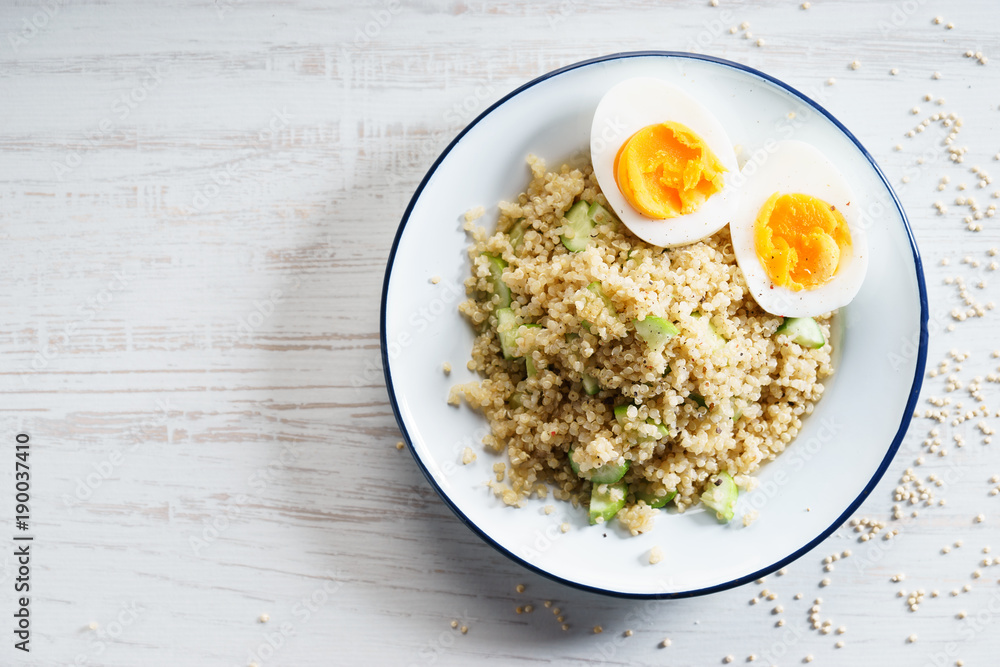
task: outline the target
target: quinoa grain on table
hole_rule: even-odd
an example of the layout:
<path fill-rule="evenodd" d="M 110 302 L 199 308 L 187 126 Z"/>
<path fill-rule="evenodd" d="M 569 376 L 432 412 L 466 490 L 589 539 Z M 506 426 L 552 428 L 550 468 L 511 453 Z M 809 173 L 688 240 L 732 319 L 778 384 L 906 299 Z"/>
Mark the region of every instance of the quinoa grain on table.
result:
<path fill-rule="evenodd" d="M 544 161 L 529 155 L 532 178 L 527 190 L 512 202 L 500 202 L 497 229 L 491 234 L 474 224 L 482 209 L 466 215 L 473 275 L 465 281 L 468 298 L 459 309 L 478 332 L 468 368 L 480 372 L 483 380 L 454 387 L 448 401 L 456 405 L 461 397 L 486 416 L 492 429 L 483 444 L 509 455 L 508 482 L 490 481 L 496 495 L 512 506 L 532 495 L 586 504 L 591 484 L 571 471 L 567 453 L 572 446 L 581 472 L 612 462 L 632 462 L 626 475 L 630 496 L 617 518 L 634 534 L 648 530 L 659 511 L 634 498 L 637 488 L 661 497 L 675 490 L 674 506 L 681 511 L 695 503 L 709 477 L 726 470 L 744 490 L 754 487 L 752 473 L 787 448 L 823 393 L 822 380 L 833 373 L 830 344 L 809 350 L 774 332 L 783 320 L 760 309 L 749 293 L 735 259 L 727 228 L 700 242 L 667 250 L 644 243 L 617 222 L 598 225 L 589 248 L 572 253 L 561 244 L 563 214 L 578 199 L 608 205 L 590 168 L 547 171 Z M 523 359 L 504 359 L 496 332 L 496 303 L 486 252 L 506 261 L 502 279 L 511 289 L 511 308 L 523 322 L 536 324 L 517 339 L 518 356 L 531 355 L 538 372 L 528 379 Z M 671 321 L 680 330 L 660 353 L 636 336 L 632 322 L 652 315 Z M 522 217 L 528 225 L 516 254 L 506 233 Z M 601 390 L 591 397 L 581 387 L 583 372 L 598 380 Z M 586 286 L 599 281 L 615 312 Z M 630 403 L 624 425 L 614 418 L 614 406 Z M 817 319 L 829 342 L 830 314 Z M 655 424 L 664 424 L 670 435 L 659 439 Z M 726 340 L 723 346 L 711 328 Z"/>

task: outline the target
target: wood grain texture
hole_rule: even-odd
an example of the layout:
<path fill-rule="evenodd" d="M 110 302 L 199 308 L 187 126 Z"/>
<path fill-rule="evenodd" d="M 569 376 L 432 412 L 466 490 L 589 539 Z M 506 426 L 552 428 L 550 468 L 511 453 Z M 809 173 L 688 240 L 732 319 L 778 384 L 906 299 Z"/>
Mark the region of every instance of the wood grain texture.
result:
<path fill-rule="evenodd" d="M 847 527 L 766 585 L 780 599 L 750 607 L 759 585 L 690 601 L 649 603 L 607 599 L 568 589 L 524 571 L 485 545 L 448 512 L 398 441 L 381 371 L 377 307 L 390 242 L 409 196 L 441 148 L 485 107 L 536 75 L 579 60 L 626 49 L 697 50 L 756 66 L 817 98 L 861 139 L 897 186 L 924 254 L 933 318 L 946 325 L 961 300 L 945 276 L 962 275 L 982 303 L 997 297 L 987 251 L 1000 237 L 991 219 L 977 235 L 965 231 L 954 186 L 965 181 L 984 203 L 994 187 L 978 190 L 970 165 L 999 170 L 993 156 L 1000 148 L 1000 7 L 994 2 L 815 0 L 806 12 L 795 2 L 617 2 L 309 1 L 52 2 L 9 2 L 0 9 L 0 228 L 6 256 L 0 268 L 0 422 L 5 443 L 19 431 L 31 433 L 35 532 L 33 650 L 28 658 L 0 645 L 0 665 L 427 665 L 512 664 L 707 665 L 765 655 L 782 664 L 885 665 L 996 664 L 999 567 L 983 567 L 982 579 L 969 578 L 991 540 L 1000 549 L 998 501 L 987 495 L 1000 458 L 970 423 L 942 429 L 944 439 L 961 432 L 969 445 L 925 463 L 926 472 L 958 471 L 945 490 L 949 504 L 896 523 L 898 538 L 860 545 Z M 953 347 L 972 353 L 960 374 L 964 381 L 996 371 L 995 313 L 932 337 L 932 363 Z M 948 163 L 930 132 L 907 140 L 912 106 L 960 114 L 965 164 Z M 888 520 L 892 490 L 931 427 L 921 419 L 862 514 Z M 807 626 L 808 607 L 822 594 L 822 616 L 848 628 L 844 648 Z M 818 589 L 824 556 L 849 548 L 856 560 L 837 563 L 833 587 Z M 11 613 L 16 562 L 5 548 L 0 573 L 5 613 Z M 929 597 L 915 614 L 894 593 L 924 588 Z M 3 463 L 3 504 L 11 496 L 14 466 Z M 543 601 L 552 599 L 571 628 L 564 632 Z M 967 48 L 998 59 L 985 66 L 962 56 Z M 787 625 L 778 629 L 770 609 L 780 602 Z M 924 395 L 944 395 L 940 378 L 929 381 Z M 983 390 L 992 411 L 1000 407 L 993 384 Z M 755 39 L 728 32 L 746 20 Z M 939 550 L 959 538 L 965 545 L 944 557 Z M 936 216 L 931 203 L 949 201 L 949 214 Z M 944 173 L 952 179 L 945 192 L 935 190 Z M 470 628 L 465 636 L 449 626 L 453 619 Z M 931 22 L 940 13 L 955 29 Z"/>

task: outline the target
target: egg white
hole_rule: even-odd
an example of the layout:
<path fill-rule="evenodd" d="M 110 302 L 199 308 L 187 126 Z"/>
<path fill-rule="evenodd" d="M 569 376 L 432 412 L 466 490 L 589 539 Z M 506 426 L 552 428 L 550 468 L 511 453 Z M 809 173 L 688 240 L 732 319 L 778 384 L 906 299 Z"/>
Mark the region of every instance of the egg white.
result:
<path fill-rule="evenodd" d="M 732 241 L 736 258 L 753 298 L 768 313 L 789 317 L 817 316 L 847 305 L 860 291 L 868 266 L 868 246 L 865 231 L 859 224 L 862 202 L 856 200 L 846 180 L 830 160 L 812 145 L 799 141 L 783 141 L 768 147 L 773 149 L 759 152 L 764 158 L 748 160 L 743 169 L 742 206 L 730 225 Z M 787 194 L 801 193 L 816 197 L 836 207 L 842 214 L 850 230 L 852 242 L 852 254 L 841 258 L 837 272 L 829 282 L 815 289 L 795 291 L 772 284 L 756 253 L 754 239 L 754 223 L 762 206 L 776 192 Z"/>
<path fill-rule="evenodd" d="M 603 96 L 594 115 L 591 134 L 591 155 L 595 176 L 605 196 L 619 218 L 636 236 L 651 244 L 662 247 L 671 247 L 689 244 L 710 236 L 730 222 L 739 203 L 739 191 L 731 183 L 740 172 L 733 146 L 723 126 L 704 106 L 682 90 L 659 79 L 645 77 L 625 80 L 612 88 Z M 727 170 L 724 188 L 709 198 L 695 211 L 689 214 L 663 220 L 650 218 L 637 211 L 620 192 L 614 176 L 614 159 L 623 143 L 641 128 L 667 121 L 682 123 L 699 135 Z"/>

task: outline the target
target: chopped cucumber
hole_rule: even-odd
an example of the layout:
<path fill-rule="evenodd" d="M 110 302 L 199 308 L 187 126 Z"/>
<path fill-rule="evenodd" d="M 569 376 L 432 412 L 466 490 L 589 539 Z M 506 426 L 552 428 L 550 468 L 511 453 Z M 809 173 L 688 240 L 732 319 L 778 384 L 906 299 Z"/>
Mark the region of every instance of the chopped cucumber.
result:
<path fill-rule="evenodd" d="M 600 392 L 601 388 L 598 383 L 597 379 L 585 372 L 581 374 L 581 381 L 585 392 L 589 395 L 595 395 Z"/>
<path fill-rule="evenodd" d="M 602 301 L 607 309 L 613 314 L 617 315 L 617 311 L 614 306 L 612 301 L 605 292 L 602 285 L 599 281 L 594 281 L 587 286 L 587 289 L 597 295 Z"/>
<path fill-rule="evenodd" d="M 571 469 L 577 476 L 581 476 L 579 466 L 576 462 L 574 456 L 575 449 L 571 446 L 568 452 L 568 457 Z"/>
<path fill-rule="evenodd" d="M 632 404 L 627 403 L 616 406 L 613 411 L 615 417 L 619 424 L 624 427 L 626 425 L 627 413 L 627 409 Z"/>
<path fill-rule="evenodd" d="M 534 377 L 538 373 L 530 350 L 524 357 L 526 365 L 527 375 L 529 377 Z M 515 346 L 516 344 L 516 339 L 522 337 L 524 334 L 524 330 L 530 328 L 543 328 L 538 324 L 524 324 L 517 328 L 515 336 Z"/>
<path fill-rule="evenodd" d="M 732 418 L 734 422 L 739 420 L 742 416 L 743 413 L 742 406 L 740 405 L 735 397 L 731 397 L 730 400 L 734 413 Z"/>
<path fill-rule="evenodd" d="M 574 455 L 575 449 L 571 448 L 569 451 L 569 459 L 571 468 L 575 474 L 596 484 L 609 484 L 617 482 L 623 477 L 630 467 L 630 461 L 626 460 L 624 464 L 612 463 L 608 463 L 585 472 L 581 472 L 578 465 L 575 460 Z"/>
<path fill-rule="evenodd" d="M 803 317 L 799 318 L 785 318 L 784 322 L 778 328 L 775 333 L 787 335 L 796 343 L 804 347 L 815 349 L 823 347 L 826 342 L 821 329 L 816 320 L 810 317 Z"/>
<path fill-rule="evenodd" d="M 663 508 L 677 495 L 677 491 L 671 491 L 663 496 L 659 496 L 647 489 L 643 489 L 635 492 L 635 497 L 637 501 L 642 501 L 652 508 Z"/>
<path fill-rule="evenodd" d="M 727 522 L 733 519 L 736 501 L 738 496 L 738 489 L 731 475 L 727 472 L 722 472 L 709 479 L 708 485 L 700 498 L 703 504 L 716 512 L 717 518 L 721 521 Z"/>
<path fill-rule="evenodd" d="M 635 328 L 637 335 L 642 338 L 649 348 L 657 352 L 661 352 L 665 346 L 668 340 L 680 332 L 675 325 L 668 321 L 662 318 L 654 316 L 647 316 L 641 320 L 633 320 L 633 324 Z"/>
<path fill-rule="evenodd" d="M 572 252 L 578 252 L 584 250 L 589 244 L 594 226 L 594 222 L 588 214 L 589 204 L 584 201 L 578 201 L 565 213 L 564 225 L 568 231 L 560 237 L 564 246 Z"/>
<path fill-rule="evenodd" d="M 502 279 L 503 271 L 509 264 L 501 258 L 488 253 L 483 253 L 488 259 L 489 265 L 489 269 L 493 284 L 493 292 L 499 296 L 498 308 L 506 308 L 510 306 L 511 302 L 511 293 L 509 288 Z"/>
<path fill-rule="evenodd" d="M 614 222 L 616 219 L 610 212 L 598 203 L 591 204 L 588 210 L 588 216 L 594 224 L 604 224 L 610 222 Z"/>
<path fill-rule="evenodd" d="M 696 328 L 694 333 L 700 337 L 709 340 L 713 345 L 714 350 L 721 349 L 727 342 L 725 338 L 719 333 L 711 322 L 710 317 L 705 317 L 699 312 L 695 312 L 691 314 L 696 321 Z"/>
<path fill-rule="evenodd" d="M 505 359 L 511 359 L 515 357 L 517 348 L 516 339 L 516 333 L 520 324 L 517 317 L 510 308 L 501 308 L 496 311 L 497 323 L 497 332 L 503 355 Z"/>
<path fill-rule="evenodd" d="M 612 484 L 617 482 L 622 479 L 630 467 L 630 463 L 627 459 L 624 464 L 612 463 L 605 464 L 589 471 L 587 474 L 592 482 L 598 484 Z"/>
<path fill-rule="evenodd" d="M 589 513 L 590 525 L 609 522 L 624 506 L 627 494 L 627 487 L 623 481 L 613 484 L 593 484 Z"/>
<path fill-rule="evenodd" d="M 523 392 L 515 391 L 508 398 L 508 405 L 513 408 L 518 408 L 523 407 L 523 399 L 524 395 Z"/>
<path fill-rule="evenodd" d="M 515 254 L 519 253 L 523 240 L 524 234 L 526 230 L 526 222 L 524 218 L 519 218 L 508 232 L 508 236 L 512 249 Z"/>

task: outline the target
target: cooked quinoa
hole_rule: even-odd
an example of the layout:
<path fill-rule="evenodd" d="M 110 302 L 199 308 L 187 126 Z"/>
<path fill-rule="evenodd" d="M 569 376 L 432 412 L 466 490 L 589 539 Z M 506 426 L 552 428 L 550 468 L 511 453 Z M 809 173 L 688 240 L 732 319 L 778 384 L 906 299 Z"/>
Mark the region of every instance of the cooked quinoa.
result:
<path fill-rule="evenodd" d="M 514 202 L 500 202 L 497 229 L 492 234 L 472 223 L 482 212 L 466 215 L 473 275 L 465 281 L 468 297 L 459 307 L 478 332 L 468 366 L 482 375 L 483 380 L 454 387 L 448 401 L 458 403 L 460 396 L 489 419 L 491 430 L 483 444 L 508 456 L 507 483 L 490 481 L 496 495 L 512 506 L 533 495 L 587 504 L 592 484 L 572 471 L 567 454 L 572 446 L 581 474 L 608 463 L 631 464 L 624 478 L 630 492 L 617 518 L 634 534 L 650 529 L 658 510 L 635 498 L 637 491 L 662 497 L 676 491 L 673 503 L 680 512 L 694 504 L 711 476 L 727 471 L 742 489 L 754 488 L 753 472 L 786 449 L 824 391 L 822 380 L 833 373 L 830 344 L 811 350 L 775 333 L 783 318 L 765 313 L 751 297 L 733 252 L 727 227 L 702 242 L 667 250 L 646 244 L 614 220 L 598 225 L 587 249 L 570 253 L 561 242 L 564 214 L 577 200 L 608 205 L 589 167 L 547 171 L 544 160 L 529 155 L 532 181 Z M 504 259 L 502 278 L 511 291 L 511 308 L 520 321 L 540 326 L 519 330 L 516 359 L 503 358 L 495 314 L 500 297 L 494 293 L 488 255 Z M 635 331 L 633 322 L 650 316 L 663 317 L 679 329 L 662 351 L 651 349 Z M 507 232 L 522 218 L 525 232 L 516 253 Z M 581 385 L 585 374 L 596 380 L 601 390 L 589 396 Z M 817 319 L 828 342 L 831 313 Z M 529 354 L 538 372 L 527 378 L 524 356 Z M 598 281 L 613 310 L 588 285 Z M 615 418 L 614 407 L 629 404 L 624 418 Z"/>

